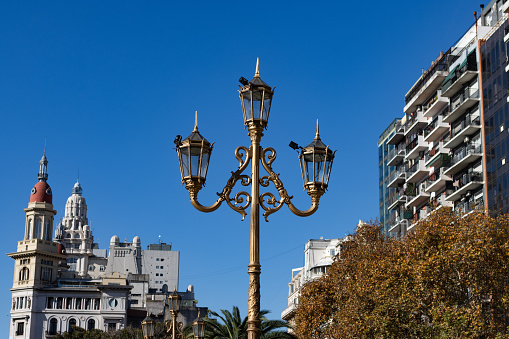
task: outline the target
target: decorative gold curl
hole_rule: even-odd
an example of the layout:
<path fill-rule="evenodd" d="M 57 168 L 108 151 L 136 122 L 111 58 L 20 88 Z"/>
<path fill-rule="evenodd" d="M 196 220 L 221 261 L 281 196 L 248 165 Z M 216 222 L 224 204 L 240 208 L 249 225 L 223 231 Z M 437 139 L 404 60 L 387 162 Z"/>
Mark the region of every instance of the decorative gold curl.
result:
<path fill-rule="evenodd" d="M 302 217 L 312 215 L 317 210 L 320 197 L 324 192 L 317 190 L 308 190 L 308 194 L 311 196 L 312 204 L 310 208 L 304 211 L 300 210 L 294 206 L 290 199 L 294 198 L 288 194 L 278 174 L 275 173 L 272 168 L 272 164 L 276 158 L 276 152 L 273 148 L 267 147 L 269 148 L 262 149 L 260 158 L 262 165 L 269 175 L 260 178 L 260 185 L 267 188 L 271 181 L 277 190 L 280 197 L 279 201 L 272 193 L 265 193 L 260 196 L 260 206 L 266 211 L 262 214 L 267 222 L 269 215 L 276 212 L 281 208 L 283 204 L 287 204 L 291 212 L 298 216 Z M 267 197 L 265 203 L 274 207 L 265 206 L 263 199 Z"/>

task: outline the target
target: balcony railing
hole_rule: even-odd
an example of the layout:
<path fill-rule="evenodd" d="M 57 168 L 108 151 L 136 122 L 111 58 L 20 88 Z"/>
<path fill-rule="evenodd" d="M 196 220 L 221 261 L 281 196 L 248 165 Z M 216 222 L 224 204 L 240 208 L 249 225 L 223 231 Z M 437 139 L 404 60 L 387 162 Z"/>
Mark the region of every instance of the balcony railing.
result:
<path fill-rule="evenodd" d="M 461 176 L 458 180 L 458 186 L 456 187 L 456 191 L 460 189 L 471 182 L 479 182 L 483 181 L 483 174 L 480 172 L 469 172 L 471 173 L 466 173 Z"/>
<path fill-rule="evenodd" d="M 481 154 L 482 152 L 482 145 L 472 146 L 474 145 L 470 145 L 468 146 L 463 148 L 459 151 L 454 154 L 452 158 L 451 165 L 453 166 L 469 155 L 472 154 Z"/>
<path fill-rule="evenodd" d="M 464 215 L 476 210 L 480 210 L 485 208 L 484 201 L 483 197 L 474 201 L 473 199 L 464 202 L 460 202 L 456 205 L 455 209 L 455 213 L 458 215 Z"/>
<path fill-rule="evenodd" d="M 412 88 L 409 93 L 405 97 L 405 105 L 409 103 L 412 99 L 428 81 L 438 71 L 447 71 L 448 69 L 447 61 L 447 57 L 451 51 L 448 51 L 431 67 L 427 70 L 419 80 Z"/>
<path fill-rule="evenodd" d="M 445 168 L 442 167 L 437 170 L 435 170 L 435 172 L 429 176 L 429 178 L 425 180 L 425 189 L 427 189 L 438 181 L 442 179 L 444 174 Z"/>
<path fill-rule="evenodd" d="M 443 93 L 453 85 L 465 72 L 470 71 L 477 71 L 477 64 L 475 59 L 475 55 L 474 53 L 473 58 L 469 56 L 468 56 L 465 64 L 460 67 L 458 67 L 454 70 L 454 74 L 447 79 L 444 83 L 441 88 L 442 92 Z"/>
<path fill-rule="evenodd" d="M 480 126 L 480 117 L 478 116 L 473 119 L 470 115 L 467 115 L 459 124 L 454 127 L 452 127 L 451 132 L 452 137 L 453 137 L 460 133 L 467 127 L 471 125 L 476 126 Z"/>

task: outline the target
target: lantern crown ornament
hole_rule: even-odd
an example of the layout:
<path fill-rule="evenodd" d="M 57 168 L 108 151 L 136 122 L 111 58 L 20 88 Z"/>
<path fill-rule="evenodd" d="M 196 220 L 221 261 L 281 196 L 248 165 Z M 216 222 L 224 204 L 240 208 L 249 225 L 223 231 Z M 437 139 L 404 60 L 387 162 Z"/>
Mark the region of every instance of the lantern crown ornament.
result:
<path fill-rule="evenodd" d="M 201 135 L 198 129 L 197 112 L 195 114 L 195 124 L 192 133 L 182 141 L 180 135 L 177 136 L 174 141 L 176 150 L 178 154 L 182 181 L 186 186 L 191 185 L 197 185 L 201 188 L 205 183 L 209 163 L 213 145 Z"/>
<path fill-rule="evenodd" d="M 300 150 L 299 157 L 304 186 L 309 192 L 316 190 L 323 192 L 327 189 L 335 153 L 335 151 L 333 151 L 321 141 L 319 133 L 319 124 L 317 120 L 315 137 L 312 142 Z"/>
<path fill-rule="evenodd" d="M 257 58 L 256 70 L 253 79 L 249 81 L 242 77 L 239 80 L 243 86 L 239 86 L 240 88 L 239 93 L 243 112 L 245 127 L 250 127 L 252 126 L 265 128 L 267 127 L 271 104 L 275 86 L 273 89 L 261 79 L 259 73 L 259 58 Z"/>

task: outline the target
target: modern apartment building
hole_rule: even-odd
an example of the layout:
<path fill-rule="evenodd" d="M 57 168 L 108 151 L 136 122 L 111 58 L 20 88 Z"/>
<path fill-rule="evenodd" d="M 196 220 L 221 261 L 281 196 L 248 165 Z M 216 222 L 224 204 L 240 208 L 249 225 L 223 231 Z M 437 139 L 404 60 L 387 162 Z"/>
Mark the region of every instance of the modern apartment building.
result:
<path fill-rule="evenodd" d="M 395 169 L 393 166 L 388 166 L 388 159 L 395 151 L 394 145 L 388 144 L 387 141 L 395 134 L 397 126 L 401 125 L 401 119 L 394 119 L 393 121 L 380 136 L 378 143 L 379 165 L 379 196 L 380 222 L 384 227 L 384 232 L 388 235 L 388 230 L 387 228 L 389 224 L 387 221 L 395 217 L 395 211 L 388 208 L 389 204 L 389 197 L 396 189 L 387 187 L 390 176 Z"/>
<path fill-rule="evenodd" d="M 390 175 L 387 184 L 380 179 L 380 192 L 387 190 L 389 194 L 388 202 L 389 216 L 384 222 L 384 228 L 390 235 L 401 236 L 412 230 L 420 219 L 425 218 L 432 210 L 441 206 L 453 207 L 459 213 L 466 213 L 477 208 L 488 208 L 494 212 L 508 211 L 507 169 L 504 165 L 509 147 L 509 139 L 506 134 L 509 121 L 507 99 L 507 77 L 505 72 L 507 49 L 504 39 L 507 23 L 507 15 L 503 11 L 508 6 L 501 1 L 494 0 L 484 8 L 476 21 L 459 40 L 445 52 L 440 52 L 438 56 L 405 95 L 404 116 L 386 142 L 394 147 L 389 153 L 387 160 Z"/>

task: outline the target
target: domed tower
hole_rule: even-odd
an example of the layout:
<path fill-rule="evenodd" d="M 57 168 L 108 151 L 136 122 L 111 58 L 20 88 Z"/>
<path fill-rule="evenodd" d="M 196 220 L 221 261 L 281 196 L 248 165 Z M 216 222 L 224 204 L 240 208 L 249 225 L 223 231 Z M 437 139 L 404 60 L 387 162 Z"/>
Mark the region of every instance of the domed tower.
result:
<path fill-rule="evenodd" d="M 88 269 L 88 257 L 93 254 L 92 248 L 93 240 L 92 233 L 88 224 L 86 199 L 82 196 L 83 190 L 78 180 L 72 190 L 72 194 L 67 200 L 65 208 L 65 213 L 61 223 L 55 233 L 55 240 L 59 241 L 66 249 L 68 257 L 67 262 L 69 266 L 69 271 L 75 271 L 79 277 L 86 277 Z"/>
<path fill-rule="evenodd" d="M 39 180 L 34 186 L 31 191 L 28 208 L 25 209 L 26 219 L 25 235 L 24 240 L 35 239 L 39 239 L 51 241 L 51 236 L 53 232 L 53 219 L 57 212 L 53 210 L 52 199 L 52 192 L 51 188 L 47 182 L 48 177 L 47 168 L 48 161 L 44 153 L 40 161 L 40 169 L 38 175 Z"/>
<path fill-rule="evenodd" d="M 7 254 L 15 260 L 15 268 L 12 291 L 13 295 L 20 295 L 24 294 L 26 298 L 30 298 L 34 288 L 38 288 L 56 281 L 57 277 L 57 263 L 66 256 L 58 253 L 58 244 L 51 240 L 51 235 L 53 232 L 53 225 L 54 217 L 57 212 L 53 209 L 51 188 L 47 182 L 48 176 L 47 168 L 48 160 L 44 154 L 40 162 L 40 169 L 38 175 L 39 181 L 35 184 L 31 190 L 28 207 L 24 209 L 26 217 L 23 240 L 18 241 L 17 252 Z"/>

